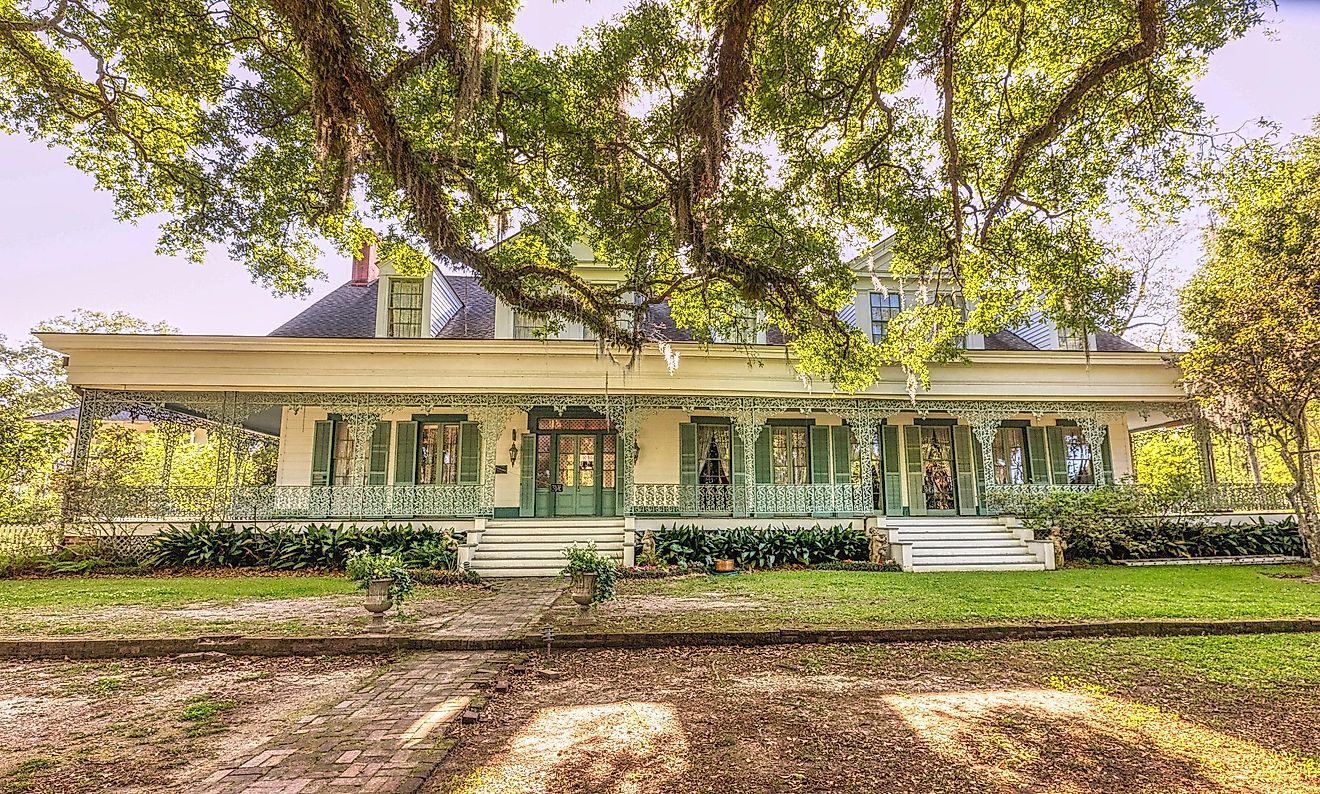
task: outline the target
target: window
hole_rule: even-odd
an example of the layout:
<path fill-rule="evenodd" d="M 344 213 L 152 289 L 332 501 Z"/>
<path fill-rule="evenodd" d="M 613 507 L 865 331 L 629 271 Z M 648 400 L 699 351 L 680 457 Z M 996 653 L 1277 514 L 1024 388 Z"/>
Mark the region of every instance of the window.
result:
<path fill-rule="evenodd" d="M 698 469 L 698 485 L 728 485 L 731 481 L 730 477 L 731 463 L 731 430 L 728 425 L 706 424 L 698 424 L 696 430 L 696 447 L 699 458 Z"/>
<path fill-rule="evenodd" d="M 542 331 L 545 327 L 545 323 L 519 311 L 515 310 L 513 314 L 514 326 L 513 339 L 539 339 L 543 337 Z"/>
<path fill-rule="evenodd" d="M 428 485 L 457 483 L 458 478 L 459 441 L 460 427 L 459 423 L 435 423 L 427 422 L 420 425 L 419 429 L 418 472 L 417 483 Z"/>
<path fill-rule="evenodd" d="M 772 483 L 778 485 L 804 485 L 809 483 L 807 428 L 801 426 L 771 427 L 771 465 Z"/>
<path fill-rule="evenodd" d="M 1092 464 L 1092 450 L 1080 428 L 1064 426 L 1061 430 L 1063 438 L 1068 480 L 1069 484 L 1091 485 L 1095 483 L 1094 471 Z"/>
<path fill-rule="evenodd" d="M 1058 329 L 1059 343 L 1060 350 L 1071 350 L 1080 351 L 1085 349 L 1086 334 L 1074 328 L 1068 328 L 1060 326 Z"/>
<path fill-rule="evenodd" d="M 936 296 L 934 306 L 949 306 L 954 308 L 958 324 L 965 324 L 967 315 L 964 297 L 960 294 L 953 294 L 947 293 Z M 958 348 L 964 348 L 966 343 L 965 335 L 959 334 L 951 340 L 953 345 Z"/>
<path fill-rule="evenodd" d="M 351 424 L 347 422 L 334 422 L 334 443 L 332 448 L 331 471 L 332 476 L 331 484 L 335 486 L 345 486 L 359 484 L 354 482 L 352 476 L 355 442 Z"/>
<path fill-rule="evenodd" d="M 889 322 L 901 311 L 901 297 L 896 293 L 887 293 L 871 292 L 870 296 L 871 318 L 871 336 L 873 342 L 878 343 L 883 339 L 887 332 Z"/>
<path fill-rule="evenodd" d="M 1023 428 L 1011 427 L 1003 427 L 996 432 L 992 450 L 994 461 L 995 484 L 1012 485 L 1026 483 L 1025 452 L 1025 432 Z"/>
<path fill-rule="evenodd" d="M 391 338 L 418 338 L 422 336 L 423 320 L 422 310 L 423 298 L 423 283 L 421 279 L 407 279 L 389 278 L 388 330 L 387 335 Z"/>

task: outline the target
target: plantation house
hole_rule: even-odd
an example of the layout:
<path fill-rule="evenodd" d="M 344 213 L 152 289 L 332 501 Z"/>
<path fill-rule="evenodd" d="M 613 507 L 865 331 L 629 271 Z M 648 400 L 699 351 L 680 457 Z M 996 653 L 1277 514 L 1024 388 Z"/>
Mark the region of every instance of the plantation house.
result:
<path fill-rule="evenodd" d="M 118 519 L 144 523 L 179 520 L 424 522 L 468 531 L 461 558 L 486 575 L 554 572 L 564 543 L 593 539 L 607 553 L 631 562 L 636 534 L 672 522 L 710 526 L 851 523 L 874 530 L 904 567 L 918 570 L 1053 567 L 1053 546 L 1033 540 L 1008 517 L 1025 497 L 1048 489 L 1084 489 L 1132 479 L 1131 432 L 1193 420 L 1173 361 L 1108 334 L 1079 335 L 1042 320 L 1020 329 L 964 339 L 965 362 L 933 366 L 930 389 L 910 400 L 897 368 L 865 393 L 845 396 L 800 380 L 775 328 L 740 343 L 697 344 L 675 326 L 662 306 L 644 318 L 650 343 L 631 368 L 609 360 L 581 326 L 567 322 L 548 335 L 467 277 L 434 272 L 422 279 L 379 269 L 369 248 L 346 283 L 265 337 L 40 334 L 45 345 L 68 356 L 68 379 L 83 395 L 72 465 L 85 468 L 97 422 L 127 410 L 174 425 L 195 416 L 223 446 L 214 487 L 170 486 L 168 465 L 161 486 L 101 494 Z M 888 272 L 885 244 L 856 260 L 856 300 L 841 313 L 878 339 L 901 306 L 902 293 Z M 1201 505 L 1206 512 L 1284 507 L 1282 494 L 1267 487 L 1218 485 L 1207 454 Z M 254 432 L 279 439 L 278 480 L 268 486 L 238 486 L 246 441 Z M 592 280 L 612 277 L 578 244 L 579 267 Z M 958 306 L 959 295 L 936 296 Z"/>

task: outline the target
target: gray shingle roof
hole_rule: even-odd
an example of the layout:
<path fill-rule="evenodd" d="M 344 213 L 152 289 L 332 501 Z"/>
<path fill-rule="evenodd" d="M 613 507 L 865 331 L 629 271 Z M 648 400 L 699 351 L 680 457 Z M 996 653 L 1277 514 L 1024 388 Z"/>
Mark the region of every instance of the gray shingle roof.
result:
<path fill-rule="evenodd" d="M 1097 331 L 1095 335 L 1096 339 L 1096 351 L 1101 352 L 1147 352 L 1145 349 L 1114 334 L 1103 331 Z"/>
<path fill-rule="evenodd" d="M 481 339 L 494 338 L 495 297 L 482 287 L 475 276 L 444 275 L 445 279 L 462 305 L 455 314 L 440 331 L 436 337 L 450 339 Z"/>
<path fill-rule="evenodd" d="M 375 336 L 375 319 L 379 281 L 366 285 L 344 284 L 313 304 L 268 335 L 281 337 L 352 338 L 370 338 Z M 495 297 L 479 283 L 474 275 L 444 275 L 462 305 L 436 336 L 443 339 L 494 339 Z M 674 324 L 668 305 L 649 307 L 644 323 L 647 336 L 652 339 L 676 342 L 692 342 L 692 336 Z M 1039 349 L 1010 330 L 1003 330 L 985 337 L 985 349 L 1027 351 Z M 1096 352 L 1143 352 L 1142 348 L 1113 334 L 1101 331 L 1096 333 Z M 777 327 L 767 331 L 767 344 L 784 344 L 784 335 Z M 848 307 L 840 314 L 847 321 L 855 320 L 855 311 L 849 317 Z"/>
<path fill-rule="evenodd" d="M 1013 350 L 1017 351 L 1038 350 L 1036 346 L 1009 330 L 1002 330 L 985 336 L 985 350 Z"/>
<path fill-rule="evenodd" d="M 378 280 L 366 285 L 345 283 L 304 310 L 296 316 L 267 335 L 276 337 L 359 338 L 370 338 L 375 336 Z"/>

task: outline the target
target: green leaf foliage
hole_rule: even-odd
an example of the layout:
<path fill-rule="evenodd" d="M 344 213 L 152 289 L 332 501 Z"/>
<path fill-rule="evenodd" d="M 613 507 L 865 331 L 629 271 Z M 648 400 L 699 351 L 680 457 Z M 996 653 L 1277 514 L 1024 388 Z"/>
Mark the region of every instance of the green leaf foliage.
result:
<path fill-rule="evenodd" d="M 900 364 L 915 382 L 927 379 L 929 362 L 956 359 L 955 340 L 968 331 L 990 332 L 1040 311 L 1073 328 L 1102 326 L 1132 285 L 1095 230 L 1115 205 L 1145 217 L 1169 217 L 1183 207 L 1215 155 L 1215 140 L 1196 135 L 1212 123 L 1189 88 L 1210 54 L 1258 23 L 1267 4 L 1253 0 L 858 1 L 735 0 L 723 3 L 640 0 L 569 45 L 545 53 L 525 45 L 512 26 L 520 6 L 507 0 L 349 3 L 332 0 L 235 0 L 217 5 L 193 0 L 0 0 L 0 128 L 69 149 L 71 162 L 113 195 L 121 218 L 163 217 L 159 249 L 198 260 L 216 246 L 277 293 L 305 293 L 323 242 L 345 255 L 378 238 L 387 258 L 412 272 L 424 259 L 471 270 L 494 295 L 534 317 L 583 322 L 606 345 L 636 352 L 647 338 L 646 308 L 667 301 L 678 324 L 699 340 L 736 338 L 750 326 L 782 328 L 803 374 L 851 391 L 874 383 L 884 364 Z M 881 347 L 838 318 L 856 281 L 845 260 L 890 233 L 906 309 Z M 577 271 L 573 244 L 582 239 L 619 276 L 611 282 Z M 961 291 L 973 308 L 966 322 L 937 296 Z"/>
<path fill-rule="evenodd" d="M 708 529 L 694 525 L 664 525 L 655 535 L 656 554 L 662 562 L 712 567 L 715 559 L 733 559 L 739 567 L 770 568 L 786 565 L 809 565 L 846 560 L 867 560 L 870 542 L 865 532 L 848 525 L 800 527 L 737 527 L 722 529 Z"/>
<path fill-rule="evenodd" d="M 364 552 L 398 557 L 406 568 L 452 570 L 456 567 L 458 539 L 452 531 L 423 526 L 389 524 L 364 528 L 353 525 L 311 524 L 299 527 L 279 526 L 264 529 L 252 526 L 202 522 L 183 527 L 170 527 L 152 538 L 149 564 L 164 567 L 262 567 L 278 570 L 343 569 L 351 554 Z"/>

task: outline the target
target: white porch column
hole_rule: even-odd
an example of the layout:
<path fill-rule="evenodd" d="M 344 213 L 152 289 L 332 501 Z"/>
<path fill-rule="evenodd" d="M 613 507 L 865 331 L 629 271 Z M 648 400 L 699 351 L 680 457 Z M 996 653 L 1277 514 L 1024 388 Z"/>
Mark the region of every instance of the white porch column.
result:
<path fill-rule="evenodd" d="M 877 511 L 873 502 L 875 490 L 875 478 L 873 454 L 879 423 L 876 417 L 862 414 L 858 414 L 847 418 L 858 443 L 858 455 L 862 504 L 854 506 L 857 512 L 867 516 Z M 883 513 L 883 504 L 878 511 Z"/>
<path fill-rule="evenodd" d="M 1094 474 L 1094 478 L 1096 486 L 1104 486 L 1107 482 L 1108 474 L 1105 470 L 1102 449 L 1107 436 L 1107 423 L 1099 414 L 1082 415 L 1077 419 L 1078 425 L 1086 439 L 1091 452 L 1091 463 Z"/>
<path fill-rule="evenodd" d="M 756 511 L 756 489 L 755 450 L 756 442 L 764 426 L 758 422 L 755 409 L 751 402 L 745 402 L 733 415 L 733 430 L 738 434 L 742 447 L 743 468 L 745 481 L 745 488 L 733 490 L 733 512 L 736 517 L 746 517 L 754 515 Z"/>
<path fill-rule="evenodd" d="M 497 446 L 504 438 L 504 432 L 518 407 L 510 405 L 493 405 L 466 409 L 470 420 L 477 423 L 481 441 L 481 462 L 480 491 L 477 508 L 477 514 L 485 516 L 493 515 L 495 498 L 495 465 Z M 522 454 L 537 454 L 534 450 L 522 450 Z"/>

